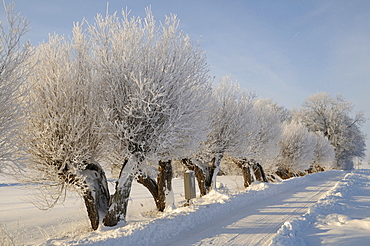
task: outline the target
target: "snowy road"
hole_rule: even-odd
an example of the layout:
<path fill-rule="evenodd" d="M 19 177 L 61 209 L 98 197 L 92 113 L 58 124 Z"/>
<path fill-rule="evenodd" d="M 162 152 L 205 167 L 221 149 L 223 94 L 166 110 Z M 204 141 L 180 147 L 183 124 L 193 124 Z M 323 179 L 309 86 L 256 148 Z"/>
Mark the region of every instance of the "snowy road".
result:
<path fill-rule="evenodd" d="M 199 226 L 192 230 L 160 243 L 160 245 L 269 245 L 273 236 L 285 221 L 291 220 L 295 217 L 300 216 L 307 212 L 307 209 L 314 204 L 323 196 L 340 180 L 344 177 L 345 173 L 332 172 L 330 176 L 326 176 L 327 180 L 321 180 L 322 176 L 317 176 L 309 182 L 293 186 L 288 190 L 282 193 L 263 200 L 257 201 L 247 206 L 236 209 L 224 216 L 218 217 Z"/>
<path fill-rule="evenodd" d="M 185 201 L 183 195 L 183 179 L 174 179 L 173 186 L 177 203 L 177 209 L 160 215 L 155 212 L 155 205 L 148 191 L 138 183 L 133 184 L 132 197 L 128 211 L 128 223 L 114 228 L 107 228 L 103 227 L 94 232 L 90 231 L 85 209 L 81 198 L 74 196 L 70 196 L 63 205 L 59 205 L 49 211 L 38 210 L 28 201 L 27 196 L 32 193 L 31 186 L 6 185 L 6 180 L 0 181 L 0 245 L 2 232 L 7 237 L 14 239 L 20 245 L 113 245 L 209 245 L 269 245 L 271 240 L 283 223 L 299 217 L 307 212 L 309 206 L 313 205 L 341 180 L 349 172 L 337 171 L 330 171 L 273 183 L 256 183 L 246 190 L 240 189 L 243 182 L 242 177 L 222 176 L 217 179 L 229 189 L 213 192 L 203 197 L 194 199 L 194 205 L 189 207 L 182 207 Z"/>

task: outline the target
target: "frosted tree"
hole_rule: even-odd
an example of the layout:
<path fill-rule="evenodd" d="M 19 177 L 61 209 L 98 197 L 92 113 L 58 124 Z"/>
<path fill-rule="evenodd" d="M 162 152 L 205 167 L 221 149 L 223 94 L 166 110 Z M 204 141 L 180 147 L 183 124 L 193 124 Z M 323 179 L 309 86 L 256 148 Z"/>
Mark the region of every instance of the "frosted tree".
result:
<path fill-rule="evenodd" d="M 277 167 L 275 164 L 275 159 L 279 153 L 280 148 L 279 145 L 281 138 L 283 126 L 283 122 L 286 118 L 286 111 L 275 103 L 270 99 L 257 99 L 254 103 L 254 119 L 257 125 L 256 129 L 257 133 L 250 143 L 249 142 L 250 147 L 251 157 L 258 162 L 262 164 L 266 172 L 271 174 L 276 172 Z"/>
<path fill-rule="evenodd" d="M 104 152 L 102 144 L 104 137 L 100 121 L 102 113 L 99 109 L 98 89 L 95 85 L 96 72 L 92 67 L 90 53 L 91 44 L 83 32 L 81 24 L 74 27 L 72 40 L 68 40 L 62 36 L 55 35 L 49 37 L 49 41 L 38 46 L 33 57 L 34 63 L 33 71 L 28 80 L 31 89 L 27 97 L 29 113 L 27 118 L 23 141 L 24 147 L 30 155 L 25 173 L 27 181 L 37 183 L 41 185 L 47 207 L 52 207 L 65 196 L 66 191 L 70 189 L 78 191 L 83 197 L 91 223 L 93 229 L 97 229 L 101 220 L 101 215 L 106 213 L 108 208 L 109 196 L 105 174 L 98 162 Z"/>
<path fill-rule="evenodd" d="M 17 152 L 16 137 L 21 125 L 22 113 L 21 102 L 23 94 L 25 90 L 25 81 L 29 72 L 29 66 L 28 59 L 31 54 L 31 49 L 29 43 L 22 44 L 21 38 L 28 32 L 28 23 L 25 18 L 18 14 L 14 14 L 14 4 L 4 5 L 6 16 L 6 22 L 0 22 L 0 172 L 6 163 L 14 162 L 10 165 L 6 165 L 7 168 L 14 167 L 15 161 L 20 156 L 16 156 Z"/>
<path fill-rule="evenodd" d="M 321 132 L 329 140 L 335 151 L 336 164 L 336 168 L 343 169 L 353 169 L 353 159 L 356 157 L 363 158 L 365 154 L 365 135 L 361 132 L 360 128 L 365 121 L 363 113 L 358 113 L 352 118 L 353 105 L 345 100 L 342 96 L 331 97 L 326 93 L 317 93 L 306 99 L 299 111 L 295 114 L 295 118 L 301 121 L 311 132 Z"/>
<path fill-rule="evenodd" d="M 222 78 L 220 83 L 213 92 L 213 105 L 210 109 L 209 119 L 208 122 L 210 129 L 205 142 L 203 142 L 200 152 L 194 157 L 190 159 L 184 159 L 183 162 L 188 168 L 194 170 L 197 178 L 199 187 L 202 195 L 204 195 L 212 189 L 216 189 L 216 177 L 220 169 L 220 165 L 222 158 L 226 155 L 232 156 L 236 158 L 241 158 L 247 156 L 248 149 L 246 144 L 255 132 L 252 117 L 254 95 L 240 88 L 239 84 L 232 82 L 230 77 L 228 76 Z"/>
<path fill-rule="evenodd" d="M 269 99 L 256 99 L 253 104 L 253 118 L 252 123 L 249 123 L 247 127 L 253 132 L 244 144 L 248 149 L 244 153 L 244 158 L 238 158 L 240 159 L 233 158 L 234 163 L 242 170 L 244 181 L 244 186 L 247 187 L 255 181 L 267 182 L 268 180 L 266 174 L 273 176 L 277 169 L 275 161 L 280 149 L 279 144 L 282 132 L 282 122 L 288 119 L 289 114 L 288 111 L 274 103 Z"/>
<path fill-rule="evenodd" d="M 316 140 L 313 134 L 311 134 L 305 126 L 299 123 L 293 121 L 289 123 L 285 123 L 280 144 L 280 152 L 277 160 L 278 168 L 277 174 L 282 178 L 288 178 L 298 174 L 305 171 L 312 165 L 314 158 L 314 153 L 316 145 Z"/>
<path fill-rule="evenodd" d="M 321 132 L 314 133 L 314 134 L 316 142 L 314 153 L 314 161 L 312 165 L 309 170 L 309 172 L 315 172 L 329 170 L 333 168 L 335 163 L 335 154 L 333 146 L 331 145 L 329 141 Z"/>
<path fill-rule="evenodd" d="M 170 161 L 175 158 L 181 158 L 197 149 L 206 132 L 205 128 L 206 112 L 211 91 L 210 80 L 204 52 L 196 45 L 192 43 L 189 36 L 178 29 L 179 22 L 175 15 L 168 16 L 163 24 L 157 25 L 149 9 L 146 18 L 130 18 L 124 11 L 122 19 L 113 14 L 105 17 L 98 15 L 95 24 L 89 26 L 89 31 L 93 45 L 93 52 L 99 74 L 99 79 L 102 83 L 102 94 L 105 99 L 105 107 L 109 137 L 108 143 L 112 152 L 110 158 L 115 168 L 120 170 L 116 184 L 116 191 L 112 197 L 109 210 L 104 220 L 105 225 L 112 226 L 125 219 L 127 204 L 133 179 L 136 178 L 148 188 L 154 196 L 158 209 L 162 210 L 172 204 L 171 199 L 172 195 L 171 180 L 172 173 Z M 155 176 L 159 167 L 159 174 L 156 181 Z"/>
<path fill-rule="evenodd" d="M 360 128 L 365 121 L 364 115 L 360 114 L 354 119 L 348 116 L 346 116 L 344 120 L 346 127 L 339 138 L 337 139 L 336 143 L 341 142 L 343 144 L 338 144 L 334 147 L 336 154 L 336 167 L 339 167 L 345 170 L 354 169 L 354 161 L 356 158 L 363 159 L 365 156 L 366 146 L 365 142 L 366 136 L 361 130 Z"/>

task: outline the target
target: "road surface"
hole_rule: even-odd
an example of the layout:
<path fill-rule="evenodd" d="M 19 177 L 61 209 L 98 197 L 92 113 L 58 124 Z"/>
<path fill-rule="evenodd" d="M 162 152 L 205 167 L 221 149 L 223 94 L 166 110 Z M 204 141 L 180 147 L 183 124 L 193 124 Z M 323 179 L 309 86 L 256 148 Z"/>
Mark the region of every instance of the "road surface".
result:
<path fill-rule="evenodd" d="M 326 180 L 320 180 L 320 176 L 311 183 L 300 184 L 285 192 L 271 197 L 234 210 L 226 216 L 218 217 L 205 223 L 190 231 L 185 232 L 180 235 L 173 237 L 169 240 L 161 243 L 161 245 L 256 245 L 270 245 L 272 239 L 274 235 L 284 222 L 291 220 L 295 217 L 301 216 L 307 212 L 309 207 L 313 205 L 329 191 L 337 182 L 343 178 L 346 173 L 333 172 Z"/>

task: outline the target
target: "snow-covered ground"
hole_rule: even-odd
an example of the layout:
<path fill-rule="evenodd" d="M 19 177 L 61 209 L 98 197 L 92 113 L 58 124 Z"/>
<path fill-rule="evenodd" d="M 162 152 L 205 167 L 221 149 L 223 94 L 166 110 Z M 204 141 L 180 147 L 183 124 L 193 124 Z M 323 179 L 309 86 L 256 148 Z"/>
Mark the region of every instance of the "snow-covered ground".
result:
<path fill-rule="evenodd" d="M 241 177 L 218 177 L 218 181 L 224 185 L 218 191 L 201 198 L 194 199 L 192 207 L 183 207 L 184 202 L 183 179 L 174 179 L 174 189 L 177 209 L 160 214 L 155 212 L 155 205 L 148 191 L 139 184 L 135 183 L 132 190 L 126 225 L 119 225 L 113 228 L 101 228 L 93 232 L 89 228 L 89 223 L 82 200 L 77 196 L 69 196 L 64 204 L 47 211 L 39 210 L 31 203 L 35 187 L 15 184 L 1 176 L 0 181 L 0 245 L 7 243 L 17 245 L 171 245 L 187 245 L 191 244 L 206 245 L 245 244 L 246 237 L 268 245 L 275 234 L 274 245 L 283 245 L 351 245 L 357 239 L 357 245 L 367 245 L 360 243 L 369 242 L 370 222 L 370 170 L 363 169 L 350 172 L 333 171 L 309 175 L 284 181 L 280 183 L 257 183 L 247 190 L 243 190 Z M 306 199 L 303 203 L 300 199 Z M 269 220 L 269 226 L 265 225 Z"/>
<path fill-rule="evenodd" d="M 302 245 L 352 245 L 361 246 L 370 245 L 370 169 L 363 169 L 361 170 L 356 170 L 348 174 L 320 200 L 313 206 L 308 211 L 304 216 L 288 221 L 282 226 L 273 240 L 273 245 L 291 246 Z"/>
<path fill-rule="evenodd" d="M 53 245 L 64 240 L 67 242 L 73 238 L 77 238 L 92 237 L 97 234 L 105 234 L 109 235 L 118 233 L 115 237 L 123 236 L 116 231 L 119 230 L 134 230 L 133 228 L 145 227 L 145 224 L 159 217 L 166 216 L 166 214 L 158 214 L 155 210 L 155 204 L 148 190 L 138 183 L 133 183 L 127 217 L 128 225 L 124 227 L 120 226 L 113 230 L 110 228 L 102 228 L 97 232 L 91 232 L 87 214 L 82 200 L 78 195 L 74 194 L 69 195 L 63 204 L 57 204 L 52 210 L 39 210 L 33 203 L 40 199 L 38 191 L 35 186 L 20 185 L 9 179 L 0 175 L 0 245 L 6 244 L 15 245 Z M 183 179 L 176 178 L 173 181 L 176 205 L 179 209 L 168 213 L 174 215 L 181 209 L 191 211 L 194 207 L 186 208 L 182 208 L 185 203 L 183 184 Z M 231 191 L 236 192 L 243 189 L 243 182 L 242 177 L 220 177 L 220 181 L 224 182 Z M 204 198 L 200 199 L 198 198 L 196 202 L 200 205 L 204 203 L 222 201 L 228 198 L 226 188 L 221 189 L 226 195 L 218 194 L 208 200 Z M 131 233 L 126 231 L 125 235 Z M 112 183 L 110 188 L 114 188 Z"/>

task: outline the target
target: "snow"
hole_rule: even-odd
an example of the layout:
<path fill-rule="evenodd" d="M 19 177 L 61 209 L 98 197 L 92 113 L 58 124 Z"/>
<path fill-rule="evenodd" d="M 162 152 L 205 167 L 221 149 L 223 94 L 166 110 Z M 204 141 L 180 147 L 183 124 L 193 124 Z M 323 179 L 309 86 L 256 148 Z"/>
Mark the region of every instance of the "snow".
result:
<path fill-rule="evenodd" d="M 370 169 L 364 169 L 362 170 L 357 170 L 347 174 L 342 180 L 327 193 L 327 195 L 310 208 L 306 214 L 291 221 L 287 221 L 280 229 L 274 239 L 272 245 L 282 245 L 286 246 L 291 245 L 369 245 L 370 237 Z"/>
<path fill-rule="evenodd" d="M 90 232 L 90 226 L 83 201 L 78 195 L 74 194 L 68 196 L 64 204 L 59 204 L 50 210 L 40 210 L 33 205 L 34 199 L 37 194 L 37 190 L 35 186 L 21 185 L 0 175 L 0 245 L 3 244 L 1 240 L 9 242 L 10 239 L 15 240 L 17 245 L 25 244 L 30 245 L 44 244 L 49 245 L 55 245 L 75 238 L 92 237 L 96 234 L 109 234 L 117 234 L 112 237 L 119 237 L 119 226 L 111 232 L 111 228 L 101 228 L 99 232 Z M 129 203 L 127 219 L 129 226 L 123 227 L 127 234 L 140 228 L 144 228 L 146 224 L 158 217 L 154 201 L 147 189 L 134 181 L 131 193 L 131 199 Z M 183 187 L 183 179 L 173 179 L 173 185 L 176 204 L 180 208 L 185 202 Z M 226 182 L 232 190 L 242 189 L 242 177 L 227 177 Z M 170 212 L 172 217 L 179 213 L 176 209 Z M 206 203 L 206 199 L 199 199 L 198 204 Z M 111 183 L 110 186 L 112 193 L 115 185 Z M 192 211 L 190 207 L 185 210 Z M 220 199 L 213 198 L 216 202 Z"/>
<path fill-rule="evenodd" d="M 291 179 L 276 183 L 255 183 L 244 191 L 242 177 L 234 176 L 218 176 L 218 189 L 199 199 L 199 190 L 196 199 L 192 199 L 192 206 L 184 207 L 185 201 L 183 187 L 183 179 L 178 178 L 174 179 L 173 186 L 176 208 L 162 213 L 155 212 L 155 204 L 149 192 L 141 184 L 133 183 L 126 224 L 122 223 L 112 228 L 101 227 L 96 231 L 91 231 L 82 199 L 75 195 L 68 196 L 65 202 L 48 211 L 38 210 L 30 201 L 37 187 L 17 184 L 0 176 L 0 244 L 5 244 L 13 240 L 15 245 L 170 245 L 174 243 L 178 245 L 212 245 L 236 244 L 248 239 L 251 245 L 268 245 L 273 237 L 273 245 L 355 245 L 366 245 L 370 238 L 370 170 L 364 169 L 351 172 L 331 171 Z M 300 202 L 302 198 L 308 201 Z M 288 212 L 290 208 L 294 212 Z"/>

